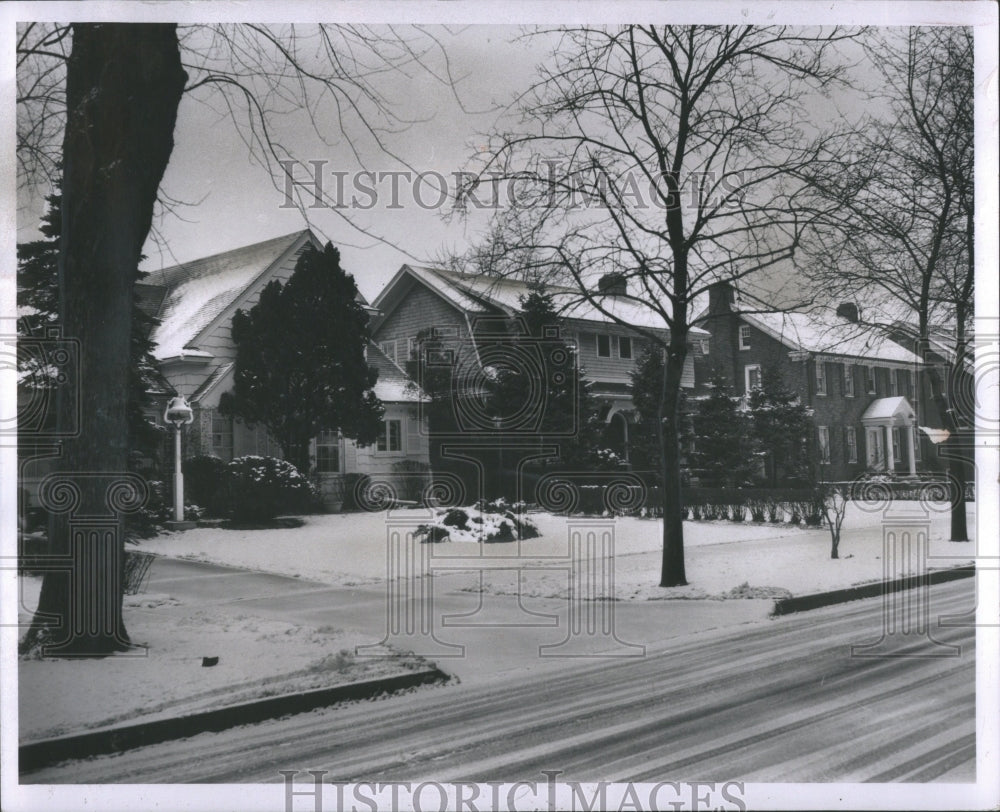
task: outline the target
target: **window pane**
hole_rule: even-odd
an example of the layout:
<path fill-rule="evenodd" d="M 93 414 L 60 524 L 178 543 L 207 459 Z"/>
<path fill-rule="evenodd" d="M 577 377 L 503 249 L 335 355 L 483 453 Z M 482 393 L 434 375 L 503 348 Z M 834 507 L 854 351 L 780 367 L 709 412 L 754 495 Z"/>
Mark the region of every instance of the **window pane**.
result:
<path fill-rule="evenodd" d="M 623 337 L 619 337 L 619 357 L 625 359 L 632 359 L 632 345 L 631 338 L 622 336 Z"/>
<path fill-rule="evenodd" d="M 388 437 L 389 451 L 397 451 L 401 450 L 401 422 L 398 420 L 391 420 L 386 422 L 388 423 Z"/>
<path fill-rule="evenodd" d="M 739 329 L 739 345 L 740 349 L 749 349 L 751 345 L 750 342 L 750 327 L 747 325 L 741 325 Z"/>
<path fill-rule="evenodd" d="M 597 354 L 601 357 L 610 357 L 610 336 L 601 334 L 597 334 Z"/>

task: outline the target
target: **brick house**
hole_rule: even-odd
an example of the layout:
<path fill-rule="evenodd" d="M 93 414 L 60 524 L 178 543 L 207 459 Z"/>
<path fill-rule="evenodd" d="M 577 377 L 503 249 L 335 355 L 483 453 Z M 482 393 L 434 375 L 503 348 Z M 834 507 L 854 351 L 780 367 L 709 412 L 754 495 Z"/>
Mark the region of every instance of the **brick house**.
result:
<path fill-rule="evenodd" d="M 931 449 L 919 429 L 926 399 L 918 394 L 918 371 L 922 365 L 920 359 L 873 327 L 859 324 L 856 306 L 844 304 L 838 308 L 803 312 L 770 311 L 762 303 L 741 298 L 730 284 L 720 283 L 710 289 L 708 307 L 698 315 L 696 322 L 711 333 L 697 363 L 698 391 L 704 391 L 712 369 L 719 370 L 736 393 L 742 397 L 761 384 L 762 369 L 778 370 L 786 387 L 797 393 L 800 401 L 811 410 L 816 432 L 815 441 L 822 477 L 827 480 L 849 480 L 866 471 L 882 471 L 911 476 L 923 471 Z"/>
<path fill-rule="evenodd" d="M 526 282 L 406 264 L 402 267 L 372 303 L 379 312 L 374 321 L 373 339 L 390 359 L 401 365 L 417 358 L 421 336 L 434 335 L 433 351 L 458 368 L 467 370 L 471 381 L 489 359 L 491 341 L 521 309 L 521 302 L 532 290 Z M 608 445 L 627 461 L 630 453 L 630 428 L 636 421 L 630 391 L 631 375 L 648 339 L 635 330 L 622 326 L 594 307 L 574 289 L 549 284 L 546 288 L 561 319 L 559 338 L 576 346 L 578 363 L 601 407 L 601 416 L 608 428 L 606 434 Z M 603 306 L 625 321 L 666 340 L 669 334 L 658 317 L 641 305 L 625 297 L 624 281 L 610 273 L 601 280 L 599 289 Z M 682 386 L 694 387 L 694 363 L 689 353 Z M 704 340 L 709 335 L 701 328 L 692 328 L 692 341 Z"/>
<path fill-rule="evenodd" d="M 185 433 L 185 456 L 209 453 L 225 461 L 247 454 L 281 456 L 281 449 L 262 426 L 252 428 L 219 412 L 219 397 L 232 386 L 236 348 L 231 335 L 231 320 L 238 309 L 248 310 L 256 303 L 263 288 L 272 280 L 288 280 L 305 245 L 322 246 L 309 229 L 149 273 L 139 288 L 144 307 L 160 321 L 153 332 L 160 369 L 172 392 L 186 397 L 195 411 L 195 421 Z M 367 355 L 369 365 L 378 369 L 379 377 L 374 392 L 385 405 L 384 436 L 367 448 L 339 435 L 335 426 L 313 439 L 310 449 L 311 467 L 331 501 L 336 502 L 347 474 L 368 474 L 387 481 L 411 477 L 414 470 L 430 469 L 426 433 L 419 428 L 419 401 L 424 397 L 397 365 L 370 342 Z M 149 417 L 162 424 L 163 404 L 169 393 L 160 396 Z M 359 293 L 358 298 L 372 316 L 376 312 Z"/>

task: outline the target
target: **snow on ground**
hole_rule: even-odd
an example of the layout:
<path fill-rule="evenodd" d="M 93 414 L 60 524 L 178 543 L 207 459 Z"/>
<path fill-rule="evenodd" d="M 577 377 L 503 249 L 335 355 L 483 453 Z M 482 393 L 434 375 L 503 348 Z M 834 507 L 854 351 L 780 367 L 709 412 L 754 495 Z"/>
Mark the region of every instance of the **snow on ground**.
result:
<path fill-rule="evenodd" d="M 256 617 L 229 605 L 187 606 L 166 594 L 144 594 L 126 597 L 126 620 L 133 642 L 148 648 L 102 659 L 57 660 L 22 659 L 19 664 L 19 717 L 21 742 L 26 742 L 113 724 L 169 717 L 269 696 L 331 686 L 407 671 L 423 664 L 415 657 L 354 657 L 355 646 L 370 643 L 370 637 L 330 627 L 316 628 Z M 22 577 L 21 622 L 27 622 L 37 601 L 41 577 Z M 219 657 L 216 666 L 202 667 L 202 657 Z"/>
<path fill-rule="evenodd" d="M 775 524 L 688 521 L 684 524 L 688 586 L 667 590 L 657 587 L 662 529 L 661 521 L 628 517 L 608 520 L 537 513 L 530 514 L 542 535 L 538 538 L 508 543 L 473 544 L 448 542 L 427 545 L 432 569 L 434 558 L 512 558 L 512 568 L 522 568 L 520 591 L 531 596 L 566 596 L 569 576 L 556 559 L 567 560 L 569 531 L 609 520 L 614 524 L 616 598 L 625 599 L 764 597 L 835 589 L 883 579 L 882 526 L 887 516 L 850 505 L 843 527 L 839 561 L 831 560 L 829 529 Z M 399 531 L 411 530 L 429 519 L 425 510 L 399 510 L 388 513 L 359 513 L 305 517 L 303 528 L 268 530 L 231 530 L 203 528 L 142 541 L 141 548 L 149 552 L 301 577 L 335 585 L 374 584 L 386 578 L 388 538 Z M 936 511 L 914 517 L 931 521 L 929 569 L 954 566 L 971 561 L 975 545 L 948 543 L 948 513 Z M 483 575 L 483 591 L 500 594 L 517 593 L 518 575 L 507 570 Z M 479 590 L 479 573 L 443 576 L 454 589 Z M 970 534 L 974 528 L 974 505 L 970 507 Z"/>

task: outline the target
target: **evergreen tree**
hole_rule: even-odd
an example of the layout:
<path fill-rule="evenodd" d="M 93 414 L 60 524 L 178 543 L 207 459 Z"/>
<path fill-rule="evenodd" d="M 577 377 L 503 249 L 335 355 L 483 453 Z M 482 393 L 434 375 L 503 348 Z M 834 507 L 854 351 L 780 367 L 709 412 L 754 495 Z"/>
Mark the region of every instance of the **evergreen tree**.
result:
<path fill-rule="evenodd" d="M 31 373 L 21 385 L 46 385 L 46 376 L 51 373 L 43 355 L 32 352 L 32 338 L 45 338 L 49 330 L 58 327 L 59 317 L 58 255 L 62 216 L 62 195 L 57 191 L 47 197 L 48 206 L 39 228 L 43 238 L 17 245 L 17 304 L 23 311 L 18 322 L 18 330 L 25 350 L 21 359 L 22 371 Z M 150 334 L 158 322 L 139 307 L 138 298 L 134 293 L 129 344 L 129 363 L 126 412 L 128 425 L 128 447 L 132 455 L 157 456 L 162 433 L 145 417 L 144 410 L 149 402 L 149 392 L 161 382 L 158 363 L 153 354 L 154 345 Z M 139 270 L 135 281 L 140 281 L 147 275 Z"/>
<path fill-rule="evenodd" d="M 749 398 L 749 410 L 752 421 L 753 433 L 759 448 L 766 453 L 767 473 L 771 485 L 808 483 L 812 481 L 811 468 L 813 423 L 808 409 L 800 403 L 798 395 L 786 387 L 778 369 L 765 366 L 762 370 L 761 387 L 751 392 Z"/>
<path fill-rule="evenodd" d="M 365 349 L 369 339 L 368 314 L 356 299 L 357 289 L 354 279 L 340 268 L 340 252 L 329 243 L 321 250 L 308 246 L 298 260 L 293 274 L 285 285 L 275 279 L 264 288 L 257 304 L 247 312 L 237 311 L 232 322 L 232 336 L 237 349 L 233 390 L 220 399 L 220 410 L 250 425 L 263 424 L 280 445 L 286 458 L 304 473 L 309 470 L 309 441 L 321 431 L 336 429 L 365 446 L 375 441 L 381 428 L 383 408 L 373 391 L 378 372 L 366 364 Z"/>
<path fill-rule="evenodd" d="M 563 470 L 593 470 L 602 466 L 598 453 L 605 426 L 599 416 L 599 407 L 579 366 L 575 347 L 561 336 L 561 324 L 549 293 L 542 284 L 532 284 L 528 295 L 522 298 L 520 316 L 511 324 L 509 362 L 496 365 L 487 396 L 489 406 L 501 425 L 516 423 L 530 412 L 537 420 L 531 439 L 541 445 L 558 446 L 558 459 L 545 461 L 544 468 L 556 464 Z M 532 380 L 532 376 L 541 376 L 541 380 Z"/>
<path fill-rule="evenodd" d="M 706 482 L 717 486 L 738 487 L 751 482 L 756 468 L 755 445 L 750 420 L 746 412 L 741 411 L 725 376 L 718 371 L 714 371 L 711 380 L 712 391 L 707 397 L 699 400 L 693 413 L 695 449 L 692 455 L 692 462 Z"/>

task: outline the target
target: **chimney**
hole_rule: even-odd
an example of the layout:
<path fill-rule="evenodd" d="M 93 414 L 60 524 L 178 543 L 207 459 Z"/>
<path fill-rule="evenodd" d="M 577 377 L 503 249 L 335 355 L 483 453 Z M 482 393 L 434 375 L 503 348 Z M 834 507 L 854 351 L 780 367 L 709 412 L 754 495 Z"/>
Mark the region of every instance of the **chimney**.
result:
<path fill-rule="evenodd" d="M 602 276 L 598 282 L 598 292 L 610 295 L 627 295 L 627 281 L 624 275 L 619 273 L 609 273 Z"/>
<path fill-rule="evenodd" d="M 735 301 L 735 290 L 731 283 L 723 281 L 712 284 L 709 288 L 709 315 L 717 315 L 732 312 Z"/>
<path fill-rule="evenodd" d="M 859 319 L 859 313 L 857 305 L 852 302 L 843 302 L 838 306 L 836 311 L 837 315 L 853 323 L 858 323 Z"/>

